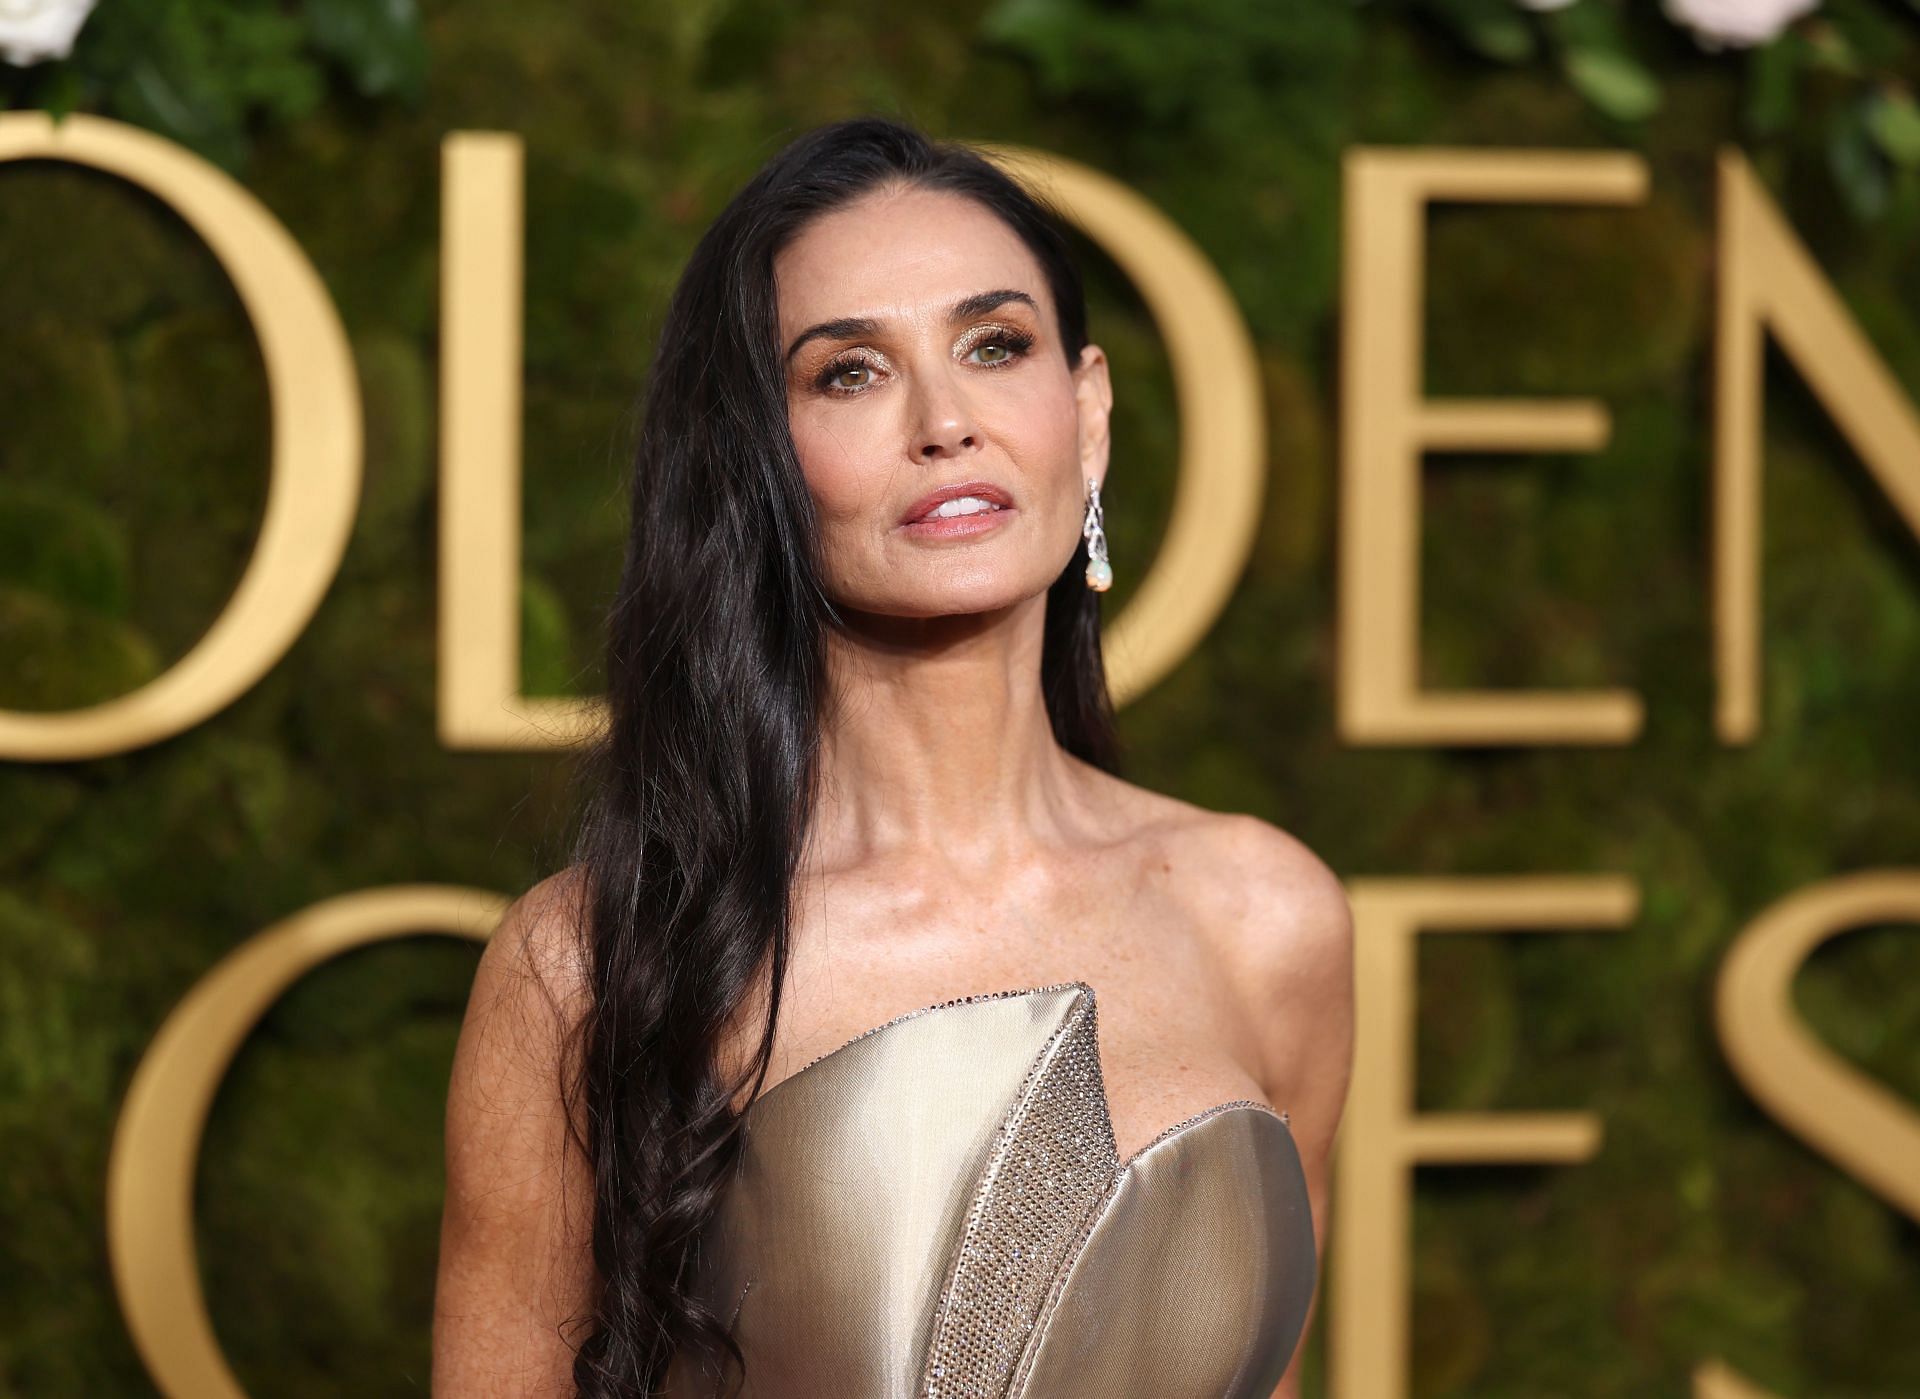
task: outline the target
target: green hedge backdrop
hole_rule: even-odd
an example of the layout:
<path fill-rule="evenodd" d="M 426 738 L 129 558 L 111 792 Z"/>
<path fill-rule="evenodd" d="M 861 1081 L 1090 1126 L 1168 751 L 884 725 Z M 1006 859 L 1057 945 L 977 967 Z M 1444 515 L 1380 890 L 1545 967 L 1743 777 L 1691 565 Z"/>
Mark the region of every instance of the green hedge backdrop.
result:
<path fill-rule="evenodd" d="M 322 273 L 350 330 L 367 406 L 367 490 L 343 572 L 295 649 L 237 704 L 174 740 L 102 761 L 0 768 L 0 1395 L 152 1394 L 117 1313 L 104 1255 L 103 1172 L 118 1104 L 147 1041 L 187 987 L 255 930 L 330 894 L 425 879 L 516 891 L 551 869 L 562 769 L 552 756 L 450 754 L 433 737 L 439 141 L 453 129 L 513 130 L 528 142 L 525 689 L 595 694 L 598 614 L 618 567 L 630 422 L 666 292 L 698 232 L 758 163 L 802 127 L 865 109 L 895 112 L 940 135 L 1034 144 L 1117 174 L 1167 210 L 1219 265 L 1259 342 L 1271 427 L 1270 492 L 1254 562 L 1204 646 L 1121 718 L 1142 782 L 1216 808 L 1254 811 L 1302 836 L 1343 875 L 1623 873 L 1640 882 L 1643 917 L 1621 934 L 1432 938 L 1419 954 L 1421 1107 L 1594 1110 L 1605 1146 L 1587 1165 L 1422 1169 L 1415 1203 L 1414 1394 L 1422 1399 L 1686 1395 L 1692 1365 L 1715 1354 L 1785 1399 L 1920 1396 L 1920 1229 L 1760 1112 L 1727 1069 L 1710 1024 L 1711 977 L 1736 931 L 1775 898 L 1837 872 L 1915 862 L 1920 843 L 1920 547 L 1776 350 L 1767 358 L 1764 733 L 1743 749 L 1715 742 L 1705 575 L 1714 149 L 1739 143 L 1900 381 L 1920 398 L 1920 14 L 1907 0 L 1830 2 L 1769 46 L 1711 52 L 1652 5 L 1588 0 L 1545 14 L 1490 0 L 849 3 L 406 0 L 107 0 L 66 60 L 2 70 L 9 107 L 93 110 L 156 129 L 228 167 L 288 225 Z M 32 161 L 0 171 L 0 706 L 57 710 L 116 696 L 167 669 L 220 611 L 249 552 L 266 482 L 267 406 L 256 342 L 220 267 L 168 209 L 105 175 Z M 445 1075 L 477 949 L 425 937 L 348 956 L 297 985 L 244 1048 L 215 1106 L 199 1175 L 200 1251 L 219 1336 L 253 1395 L 426 1393 Z M 1441 207 L 1432 220 L 1427 318 L 1431 394 L 1598 396 L 1615 420 L 1601 454 L 1435 457 L 1426 476 L 1424 677 L 1432 686 L 1637 687 L 1649 708 L 1641 741 L 1619 749 L 1350 749 L 1333 730 L 1332 648 L 1340 154 L 1352 144 L 1633 149 L 1653 170 L 1652 197 L 1633 209 Z M 1170 497 L 1176 428 L 1166 359 L 1141 304 L 1104 256 L 1084 241 L 1094 324 L 1119 386 L 1108 514 L 1118 608 L 1149 564 Z M 1862 929 L 1817 952 L 1795 988 L 1801 1013 L 1849 1061 L 1920 1101 L 1920 940 L 1911 926 Z M 1323 1391 L 1320 1328 L 1307 1350 L 1307 1394 Z"/>

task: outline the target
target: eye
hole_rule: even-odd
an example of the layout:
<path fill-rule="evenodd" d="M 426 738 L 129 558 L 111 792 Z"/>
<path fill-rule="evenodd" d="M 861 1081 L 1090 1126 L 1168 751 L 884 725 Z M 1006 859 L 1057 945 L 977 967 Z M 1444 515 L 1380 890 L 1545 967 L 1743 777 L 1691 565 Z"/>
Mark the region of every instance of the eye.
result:
<path fill-rule="evenodd" d="M 865 357 L 858 355 L 847 355 L 836 358 L 824 366 L 816 378 L 816 387 L 824 391 L 846 395 L 862 392 L 871 385 L 872 366 Z M 854 384 L 840 383 L 841 376 L 854 373 L 864 373 L 869 377 Z"/>
<path fill-rule="evenodd" d="M 994 350 L 1001 352 L 995 357 L 974 361 L 984 367 L 997 368 L 1012 363 L 1025 355 L 1034 345 L 1034 337 L 1024 331 L 1005 329 L 995 331 L 975 343 L 968 352 Z"/>

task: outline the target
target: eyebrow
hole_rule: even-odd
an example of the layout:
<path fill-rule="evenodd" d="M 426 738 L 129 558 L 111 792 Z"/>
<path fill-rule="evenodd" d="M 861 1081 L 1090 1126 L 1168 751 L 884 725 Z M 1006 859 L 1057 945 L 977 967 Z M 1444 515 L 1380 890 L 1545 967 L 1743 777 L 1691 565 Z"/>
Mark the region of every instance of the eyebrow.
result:
<path fill-rule="evenodd" d="M 1038 314 L 1039 309 L 1033 297 L 1024 291 L 1007 288 L 975 293 L 956 302 L 948 309 L 947 320 L 950 325 L 994 310 L 1010 302 L 1023 303 Z M 879 330 L 879 323 L 871 317 L 844 317 L 818 323 L 801 332 L 789 346 L 785 358 L 789 362 L 803 345 L 815 338 L 851 338 L 875 335 Z"/>

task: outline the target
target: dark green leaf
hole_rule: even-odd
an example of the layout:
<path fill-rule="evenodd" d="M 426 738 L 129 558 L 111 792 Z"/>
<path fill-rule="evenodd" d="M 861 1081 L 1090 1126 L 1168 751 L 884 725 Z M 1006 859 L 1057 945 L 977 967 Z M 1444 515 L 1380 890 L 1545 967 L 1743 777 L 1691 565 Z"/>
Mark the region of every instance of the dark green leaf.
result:
<path fill-rule="evenodd" d="M 1836 112 L 1829 128 L 1827 150 L 1829 168 L 1848 205 L 1863 222 L 1876 219 L 1885 208 L 1889 195 L 1889 175 L 1887 161 L 1877 150 L 1868 131 L 1864 107 L 1850 104 Z"/>
<path fill-rule="evenodd" d="M 426 47 L 415 0 L 307 0 L 306 7 L 314 47 L 346 69 L 362 96 L 400 95 L 417 99 L 423 90 L 426 67 Z"/>
<path fill-rule="evenodd" d="M 1889 159 L 1904 167 L 1920 166 L 1920 110 L 1911 94 L 1901 90 L 1888 88 L 1874 93 L 1867 99 L 1863 119 L 1867 131 L 1877 146 Z"/>
<path fill-rule="evenodd" d="M 1519 62 L 1533 57 L 1537 48 L 1535 32 L 1523 13 L 1509 0 L 1432 0 L 1434 11 L 1473 49 L 1485 57 L 1507 63 Z"/>
<path fill-rule="evenodd" d="M 1618 7 L 1603 0 L 1577 0 L 1572 4 L 1542 14 L 1542 19 L 1547 29 L 1563 49 L 1599 49 L 1622 52 L 1628 50 L 1628 42 Z"/>
<path fill-rule="evenodd" d="M 1833 25 L 1824 22 L 1810 27 L 1807 32 L 1808 54 L 1813 66 L 1828 71 L 1848 76 L 1857 76 L 1861 70 L 1859 58 L 1846 35 Z"/>
<path fill-rule="evenodd" d="M 1748 81 L 1745 93 L 1745 118 L 1748 129 L 1756 135 L 1770 135 L 1785 131 L 1792 123 L 1797 104 L 1796 80 L 1804 52 L 1803 42 L 1796 33 L 1787 33 L 1771 44 L 1756 46 L 1749 59 Z"/>
<path fill-rule="evenodd" d="M 1631 121 L 1643 119 L 1658 109 L 1662 99 L 1658 82 L 1644 66 L 1625 52 L 1594 48 L 1579 48 L 1567 51 L 1563 60 L 1568 76 L 1587 99 L 1600 109 L 1616 119 Z"/>

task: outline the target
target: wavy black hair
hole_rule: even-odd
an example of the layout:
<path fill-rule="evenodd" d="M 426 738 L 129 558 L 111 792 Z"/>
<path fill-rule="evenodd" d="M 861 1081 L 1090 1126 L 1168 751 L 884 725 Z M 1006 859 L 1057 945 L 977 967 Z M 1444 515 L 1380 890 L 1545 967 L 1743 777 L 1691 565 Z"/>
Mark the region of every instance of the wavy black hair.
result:
<path fill-rule="evenodd" d="M 606 621 L 607 726 L 582 747 L 580 821 L 569 852 L 580 873 L 582 955 L 591 989 L 565 1091 L 593 1178 L 592 1252 L 598 1280 L 572 1370 L 582 1399 L 654 1395 L 676 1354 L 718 1381 L 746 1362 L 725 1318 L 703 1303 L 695 1285 L 702 1237 L 740 1153 L 738 1091 L 765 1084 L 789 959 L 789 895 L 812 813 L 826 685 L 826 637 L 842 620 L 823 586 L 814 509 L 792 441 L 778 335 L 774 256 L 811 220 L 878 188 L 919 187 L 965 195 L 1000 216 L 1034 253 L 1048 281 L 1069 366 L 1086 344 L 1084 292 L 1061 215 L 980 151 L 884 116 L 861 116 L 810 129 L 779 150 L 731 199 L 699 240 L 671 296 L 646 389 L 631 478 L 631 521 L 623 567 Z M 1111 773 L 1120 761 L 1100 645 L 1099 594 L 1085 586 L 1086 541 L 1047 593 L 1041 678 L 1051 729 L 1063 749 Z M 718 1057 L 723 1028 L 747 1002 L 758 977 L 768 1004 L 756 1055 L 739 1078 L 727 1081 Z"/>

